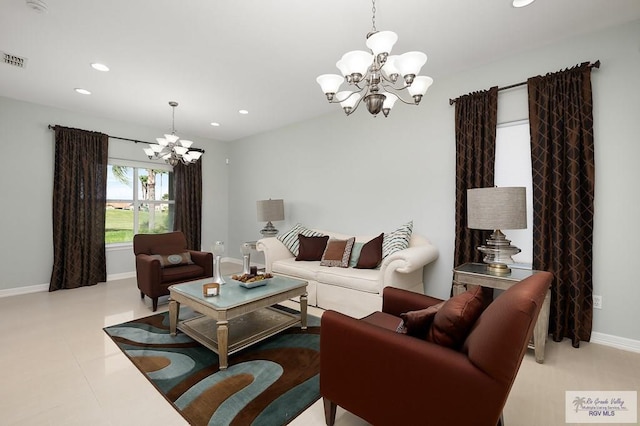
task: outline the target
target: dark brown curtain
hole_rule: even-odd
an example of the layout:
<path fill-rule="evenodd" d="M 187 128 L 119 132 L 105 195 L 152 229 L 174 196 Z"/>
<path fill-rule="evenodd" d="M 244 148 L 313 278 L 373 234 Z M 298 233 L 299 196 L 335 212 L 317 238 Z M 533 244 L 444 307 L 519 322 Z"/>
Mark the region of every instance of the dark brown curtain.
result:
<path fill-rule="evenodd" d="M 193 164 L 185 165 L 181 163 L 177 164 L 174 168 L 175 190 L 175 203 L 174 230 L 184 232 L 186 239 L 188 248 L 194 250 L 201 250 L 202 197 L 202 167 L 201 160 Z"/>
<path fill-rule="evenodd" d="M 49 291 L 94 285 L 106 281 L 105 242 L 105 210 L 108 154 L 108 136 L 101 133 L 55 126 L 55 160 L 53 202 L 53 240 L 54 258 Z"/>
<path fill-rule="evenodd" d="M 590 66 L 586 63 L 573 68 L 544 76 L 531 77 L 528 81 L 533 180 L 534 219 L 533 240 L 533 268 L 539 270 L 548 270 L 556 276 L 552 290 L 550 328 L 554 341 L 570 338 L 574 347 L 579 347 L 580 341 L 589 341 L 592 327 L 592 254 L 594 186 L 594 144 Z"/>
<path fill-rule="evenodd" d="M 482 255 L 476 248 L 484 243 L 492 231 L 473 230 L 467 227 L 467 197 L 466 192 L 468 188 L 490 187 L 494 186 L 495 146 L 497 122 L 497 100 L 498 88 L 494 87 L 486 91 L 472 93 L 458 98 L 456 102 L 455 115 L 456 149 L 456 199 L 454 267 L 467 262 L 478 262 L 482 260 Z"/>

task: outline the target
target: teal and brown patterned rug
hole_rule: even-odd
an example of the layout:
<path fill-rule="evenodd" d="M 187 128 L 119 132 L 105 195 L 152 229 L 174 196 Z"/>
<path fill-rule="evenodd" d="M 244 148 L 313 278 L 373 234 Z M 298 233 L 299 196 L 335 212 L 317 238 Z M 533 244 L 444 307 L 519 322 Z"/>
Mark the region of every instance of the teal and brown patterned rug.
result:
<path fill-rule="evenodd" d="M 319 399 L 319 354 L 320 322 L 317 317 L 308 316 L 308 330 L 292 327 L 264 341 L 230 356 L 228 370 L 218 370 L 218 355 L 181 333 L 174 337 L 169 334 L 168 312 L 113 326 L 105 327 L 105 331 L 145 376 L 183 416 L 192 425 L 285 425 Z M 181 320 L 193 314 L 183 308 L 181 312 Z"/>

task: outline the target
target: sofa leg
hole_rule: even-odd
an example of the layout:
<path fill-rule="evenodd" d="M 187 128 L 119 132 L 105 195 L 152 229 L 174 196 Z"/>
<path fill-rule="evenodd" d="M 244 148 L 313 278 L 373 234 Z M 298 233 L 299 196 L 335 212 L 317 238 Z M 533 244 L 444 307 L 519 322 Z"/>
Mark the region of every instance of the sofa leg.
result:
<path fill-rule="evenodd" d="M 140 292 L 141 298 L 143 301 L 145 296 L 144 292 L 140 291 L 142 292 Z"/>
<path fill-rule="evenodd" d="M 324 397 L 323 398 L 324 407 L 325 415 L 325 421 L 327 426 L 333 426 L 335 422 L 336 413 L 337 405 L 328 399 Z"/>
<path fill-rule="evenodd" d="M 153 311 L 154 313 L 157 309 L 158 303 L 158 298 L 156 297 L 154 298 L 152 298 L 152 303 Z"/>

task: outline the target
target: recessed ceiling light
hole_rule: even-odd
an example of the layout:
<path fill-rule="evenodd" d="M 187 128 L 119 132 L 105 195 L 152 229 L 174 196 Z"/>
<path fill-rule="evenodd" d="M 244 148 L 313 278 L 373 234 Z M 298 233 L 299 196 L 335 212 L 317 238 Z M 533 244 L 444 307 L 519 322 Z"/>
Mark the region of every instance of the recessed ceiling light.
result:
<path fill-rule="evenodd" d="M 209 123 L 212 125 L 210 126 L 219 127 L 220 125 L 220 123 L 214 122 Z"/>
<path fill-rule="evenodd" d="M 513 7 L 517 8 L 521 8 L 529 5 L 535 1 L 536 0 L 513 0 L 512 3 Z"/>
<path fill-rule="evenodd" d="M 248 111 L 243 109 L 242 109 L 238 111 L 239 113 L 244 115 L 248 114 Z"/>
<path fill-rule="evenodd" d="M 92 63 L 91 66 L 93 68 L 96 70 L 104 72 L 108 72 L 109 71 L 109 67 L 103 64 L 99 63 Z"/>
<path fill-rule="evenodd" d="M 82 88 L 76 88 L 74 89 L 77 93 L 85 95 L 90 95 L 91 93 L 90 91 Z"/>

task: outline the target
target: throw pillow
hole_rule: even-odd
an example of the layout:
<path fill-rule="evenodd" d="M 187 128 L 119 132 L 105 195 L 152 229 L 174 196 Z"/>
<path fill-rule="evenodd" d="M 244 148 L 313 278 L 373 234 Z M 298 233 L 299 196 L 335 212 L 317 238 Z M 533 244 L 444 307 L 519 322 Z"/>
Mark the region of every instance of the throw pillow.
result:
<path fill-rule="evenodd" d="M 359 258 L 355 268 L 364 269 L 373 269 L 377 268 L 382 259 L 382 246 L 383 238 L 384 234 L 380 234 L 379 236 L 375 238 L 364 244 L 361 250 Z"/>
<path fill-rule="evenodd" d="M 298 235 L 299 241 L 299 252 L 295 259 L 297 261 L 314 261 L 321 260 L 326 247 L 329 236 L 316 236 L 308 237 L 300 234 Z"/>
<path fill-rule="evenodd" d="M 349 267 L 353 267 L 352 268 L 356 266 L 359 259 L 362 248 L 364 244 L 364 243 L 359 242 L 355 242 L 351 252 L 351 255 L 349 263 Z"/>
<path fill-rule="evenodd" d="M 165 255 L 156 254 L 150 256 L 157 259 L 158 259 L 162 268 L 166 267 L 184 265 L 191 264 L 195 264 L 192 260 L 189 252 L 184 252 L 184 253 Z"/>
<path fill-rule="evenodd" d="M 382 245 L 382 257 L 383 259 L 396 252 L 408 248 L 414 222 L 410 221 L 392 232 L 384 234 L 384 237 Z"/>
<path fill-rule="evenodd" d="M 433 319 L 431 327 L 427 336 L 427 340 L 437 344 L 457 350 L 461 348 L 472 327 L 479 317 L 484 309 L 485 305 L 482 287 L 478 286 L 473 289 L 448 299 L 439 310 Z"/>
<path fill-rule="evenodd" d="M 323 266 L 336 267 L 340 267 L 344 268 L 348 267 L 351 254 L 355 240 L 355 236 L 346 240 L 330 239 L 327 244 L 322 257 L 320 265 Z"/>
<path fill-rule="evenodd" d="M 289 250 L 294 256 L 297 256 L 299 251 L 299 242 L 298 235 L 301 234 L 305 236 L 323 236 L 323 234 L 309 229 L 305 227 L 298 223 L 293 228 L 286 232 L 277 236 L 277 239 L 281 241 Z"/>
<path fill-rule="evenodd" d="M 397 331 L 417 338 L 426 339 L 435 316 L 445 302 L 442 302 L 435 305 L 430 306 L 424 309 L 415 311 L 410 311 L 400 314 L 403 322 L 398 328 Z"/>

